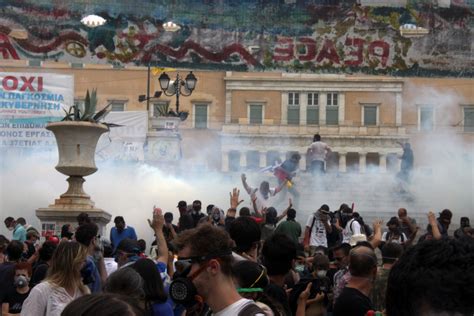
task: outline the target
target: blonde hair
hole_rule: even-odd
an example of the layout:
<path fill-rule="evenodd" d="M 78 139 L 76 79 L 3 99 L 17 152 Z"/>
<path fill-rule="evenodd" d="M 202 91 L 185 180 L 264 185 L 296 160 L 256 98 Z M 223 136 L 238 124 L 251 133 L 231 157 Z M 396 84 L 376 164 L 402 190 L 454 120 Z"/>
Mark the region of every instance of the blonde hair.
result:
<path fill-rule="evenodd" d="M 86 260 L 88 253 L 87 247 L 86 247 L 75 241 L 61 241 L 54 252 L 51 261 L 51 266 L 49 267 L 47 276 L 45 280 L 58 286 L 67 289 L 79 289 L 84 294 L 88 294 L 89 290 L 83 283 L 80 271 Z"/>

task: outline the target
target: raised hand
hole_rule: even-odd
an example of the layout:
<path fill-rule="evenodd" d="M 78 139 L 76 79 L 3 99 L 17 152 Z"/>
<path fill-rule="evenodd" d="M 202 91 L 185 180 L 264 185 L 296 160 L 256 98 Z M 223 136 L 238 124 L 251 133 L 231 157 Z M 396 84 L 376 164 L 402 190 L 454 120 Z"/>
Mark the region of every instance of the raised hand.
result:
<path fill-rule="evenodd" d="M 427 217 L 428 215 L 428 219 L 429 223 L 433 225 L 433 224 L 436 225 L 436 220 L 434 212 L 430 211 L 429 210 Z"/>
<path fill-rule="evenodd" d="M 165 222 L 164 217 L 162 213 L 161 209 L 157 208 L 154 206 L 153 211 L 153 220 L 147 219 L 147 220 L 149 224 L 152 229 L 161 231 L 163 227 Z"/>
<path fill-rule="evenodd" d="M 245 200 L 240 200 L 239 202 L 239 198 L 240 190 L 236 189 L 238 188 L 233 188 L 232 192 L 228 193 L 230 194 L 230 207 L 235 209 Z"/>

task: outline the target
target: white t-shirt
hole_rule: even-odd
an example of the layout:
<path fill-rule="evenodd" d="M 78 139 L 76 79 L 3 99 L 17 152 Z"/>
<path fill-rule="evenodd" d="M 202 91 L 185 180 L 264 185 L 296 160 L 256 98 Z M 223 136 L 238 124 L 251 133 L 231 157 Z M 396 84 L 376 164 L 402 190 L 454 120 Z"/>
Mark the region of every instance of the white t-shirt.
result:
<path fill-rule="evenodd" d="M 255 302 L 251 300 L 243 298 L 228 306 L 222 310 L 216 313 L 211 314 L 217 316 L 234 316 L 238 315 L 241 310 L 245 307 L 250 304 L 255 304 Z M 265 316 L 263 313 L 260 315 Z M 256 314 L 259 315 L 261 314 Z"/>
<path fill-rule="evenodd" d="M 325 226 L 321 220 L 319 220 L 316 216 L 312 230 L 311 229 L 310 241 L 309 245 L 312 246 L 322 246 L 327 247 L 327 234 Z M 310 215 L 312 216 L 309 216 L 307 221 L 306 226 L 310 228 L 313 222 L 314 214 Z M 328 224 L 330 227 L 330 222 L 328 218 Z"/>
<path fill-rule="evenodd" d="M 326 159 L 327 151 L 329 150 L 329 146 L 325 143 L 320 141 L 316 142 L 313 142 L 310 146 L 309 148 L 311 149 L 310 155 L 311 161 L 317 160 L 321 161 L 325 161 Z"/>
<path fill-rule="evenodd" d="M 349 243 L 352 236 L 357 234 L 357 235 L 361 234 L 361 227 L 359 223 L 353 219 L 349 220 L 344 228 L 342 233 L 343 237 L 343 243 Z"/>
<path fill-rule="evenodd" d="M 400 235 L 398 239 L 392 239 L 390 242 L 401 244 L 408 240 L 405 234 L 403 233 L 402 232 L 403 238 Z M 387 232 L 384 232 L 382 236 L 382 241 L 383 241 L 387 242 Z"/>
<path fill-rule="evenodd" d="M 24 301 L 20 315 L 29 316 L 33 315 L 38 316 L 60 316 L 64 308 L 72 301 L 84 295 L 79 289 L 76 289 L 74 295 L 70 296 L 68 292 L 64 289 L 46 281 L 44 281 L 34 287 L 25 301 Z"/>
<path fill-rule="evenodd" d="M 271 201 L 273 200 L 272 198 L 276 193 L 276 189 L 274 188 L 270 188 L 269 191 L 267 198 L 265 198 L 258 188 L 255 193 L 255 194 L 257 198 L 256 201 L 257 210 L 260 211 L 264 208 L 272 206 Z M 250 188 L 252 193 L 255 189 L 254 188 Z M 252 205 L 251 210 L 253 207 Z"/>

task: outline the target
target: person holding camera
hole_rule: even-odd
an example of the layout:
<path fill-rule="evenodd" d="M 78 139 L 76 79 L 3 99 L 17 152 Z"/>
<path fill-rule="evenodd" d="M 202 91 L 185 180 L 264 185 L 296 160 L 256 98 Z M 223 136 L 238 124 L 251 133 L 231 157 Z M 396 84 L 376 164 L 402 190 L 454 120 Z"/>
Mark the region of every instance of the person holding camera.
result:
<path fill-rule="evenodd" d="M 328 247 L 327 240 L 327 234 L 332 232 L 332 226 L 331 228 L 329 213 L 330 215 L 329 206 L 324 203 L 316 212 L 309 216 L 306 225 L 304 243 L 305 250 L 309 252 L 310 256 L 313 256 L 318 246 Z"/>

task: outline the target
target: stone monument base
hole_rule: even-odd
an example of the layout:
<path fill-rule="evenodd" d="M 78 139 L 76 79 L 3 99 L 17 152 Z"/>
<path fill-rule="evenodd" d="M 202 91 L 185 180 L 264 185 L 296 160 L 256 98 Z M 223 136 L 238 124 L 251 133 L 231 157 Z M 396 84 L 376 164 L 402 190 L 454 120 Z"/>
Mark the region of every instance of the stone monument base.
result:
<path fill-rule="evenodd" d="M 36 216 L 40 219 L 42 238 L 47 234 L 54 234 L 59 236 L 61 232 L 61 227 L 65 224 L 70 224 L 74 227 L 78 226 L 76 218 L 80 213 L 84 212 L 88 214 L 90 219 L 99 226 L 99 235 L 104 237 L 105 231 L 105 226 L 111 221 L 111 215 L 103 210 L 95 207 L 95 203 L 90 198 L 90 196 L 83 191 L 82 185 L 85 180 L 80 176 L 70 176 L 67 180 L 69 184 L 68 190 L 57 199 L 56 199 L 54 204 L 52 204 L 45 208 L 40 208 L 36 210 Z"/>

